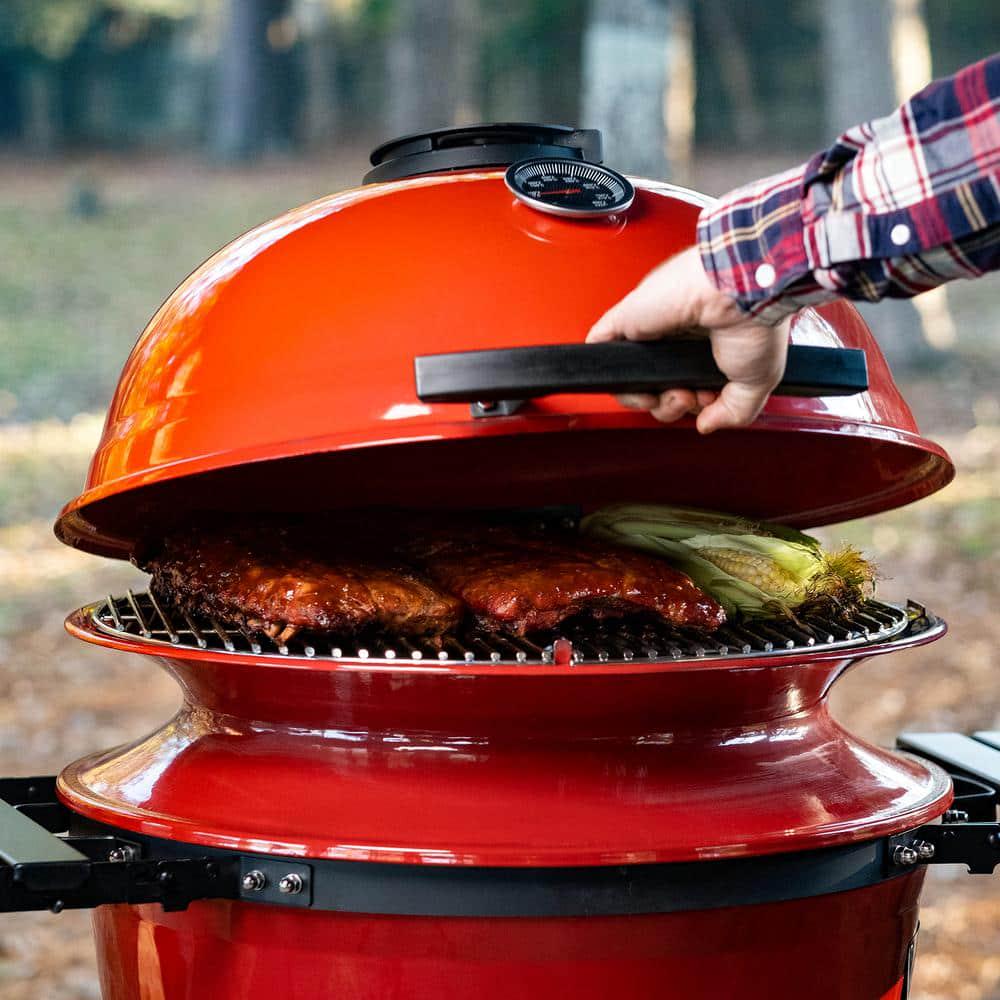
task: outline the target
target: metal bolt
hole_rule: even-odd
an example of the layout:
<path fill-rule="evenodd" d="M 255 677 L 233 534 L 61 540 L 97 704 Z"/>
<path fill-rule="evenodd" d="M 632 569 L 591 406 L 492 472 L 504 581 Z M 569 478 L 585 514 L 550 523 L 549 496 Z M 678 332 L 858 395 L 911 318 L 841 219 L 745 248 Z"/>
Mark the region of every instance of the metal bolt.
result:
<path fill-rule="evenodd" d="M 282 877 L 277 885 L 281 893 L 294 895 L 301 892 L 304 885 L 302 877 L 295 873 L 291 873 Z"/>
<path fill-rule="evenodd" d="M 904 845 L 897 845 L 893 852 L 892 859 L 895 864 L 901 866 L 908 866 L 916 864 L 919 859 L 919 854 L 913 847 Z"/>
<path fill-rule="evenodd" d="M 936 848 L 933 843 L 925 841 L 916 841 L 913 845 L 921 861 L 929 861 L 935 856 Z"/>
<path fill-rule="evenodd" d="M 249 892 L 258 892 L 264 889 L 267 883 L 267 879 L 263 872 L 255 869 L 244 874 L 241 880 L 241 886 L 244 891 Z"/>
<path fill-rule="evenodd" d="M 969 815 L 967 811 L 959 809 L 948 809 L 942 816 L 942 824 L 966 823 L 969 822 Z"/>
<path fill-rule="evenodd" d="M 138 849 L 132 845 L 125 844 L 111 850 L 108 855 L 108 862 L 123 863 L 132 861 L 136 859 L 138 855 Z"/>

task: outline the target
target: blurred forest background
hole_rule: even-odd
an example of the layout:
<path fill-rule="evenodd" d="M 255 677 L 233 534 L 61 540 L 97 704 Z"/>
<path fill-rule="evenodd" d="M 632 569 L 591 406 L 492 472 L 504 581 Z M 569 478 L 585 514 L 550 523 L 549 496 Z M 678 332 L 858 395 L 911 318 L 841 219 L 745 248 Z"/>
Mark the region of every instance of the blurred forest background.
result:
<path fill-rule="evenodd" d="M 145 660 L 86 648 L 62 635 L 61 618 L 76 606 L 133 583 L 136 571 L 62 548 L 50 534 L 60 505 L 79 491 L 118 372 L 136 335 L 163 298 L 198 263 L 234 235 L 296 204 L 360 182 L 371 146 L 392 135 L 478 120 L 553 120 L 604 130 L 606 161 L 619 169 L 672 180 L 714 194 L 804 159 L 850 124 L 884 113 L 929 80 L 1000 49 L 1000 9 L 990 0 L 448 0 L 0 0 L 0 774 L 51 773 L 86 752 L 139 736 L 164 720 L 177 704 L 174 686 Z M 886 599 L 920 598 L 952 623 L 952 636 L 934 646 L 868 663 L 839 685 L 834 706 L 845 724 L 874 741 L 890 743 L 900 728 L 1000 728 L 1000 628 L 996 544 L 1000 523 L 1000 285 L 994 276 L 918 299 L 865 310 L 924 431 L 950 449 L 960 470 L 955 484 L 920 505 L 821 532 L 865 545 L 881 562 Z M 928 879 L 915 1000 L 1000 1000 L 1000 881 L 940 869 Z M 0 916 L 0 1000 L 84 1000 L 99 997 L 86 914 Z"/>

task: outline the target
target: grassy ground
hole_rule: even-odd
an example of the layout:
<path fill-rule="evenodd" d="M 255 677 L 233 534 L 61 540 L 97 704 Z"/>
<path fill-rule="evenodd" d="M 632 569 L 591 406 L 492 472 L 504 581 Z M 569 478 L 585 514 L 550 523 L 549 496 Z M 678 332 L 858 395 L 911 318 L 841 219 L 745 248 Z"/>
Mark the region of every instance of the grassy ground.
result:
<path fill-rule="evenodd" d="M 79 490 L 118 369 L 138 330 L 166 294 L 199 261 L 228 238 L 282 209 L 353 183 L 363 170 L 362 156 L 352 152 L 332 162 L 270 166 L 248 173 L 218 172 L 186 163 L 89 163 L 108 210 L 96 219 L 79 219 L 65 210 L 80 169 L 0 161 L 0 535 L 0 773 L 51 772 L 84 753 L 139 736 L 170 715 L 178 699 L 171 683 L 143 659 L 104 653 L 65 638 L 61 624 L 66 611 L 139 578 L 130 567 L 95 559 L 60 546 L 51 535 L 51 522 L 60 505 Z M 888 599 L 919 598 L 952 623 L 952 634 L 935 646 L 870 661 L 853 672 L 834 691 L 835 710 L 847 726 L 870 739 L 888 744 L 901 728 L 1000 728 L 995 678 L 1000 667 L 1000 588 L 996 576 L 996 540 L 1000 525 L 1000 411 L 996 393 L 1000 340 L 997 280 L 956 288 L 951 298 L 958 334 L 954 361 L 933 374 L 911 376 L 903 384 L 926 433 L 948 446 L 961 470 L 957 482 L 933 498 L 901 511 L 823 531 L 829 540 L 848 538 L 878 555 Z M 935 871 L 926 894 L 915 1000 L 1000 1000 L 1000 881 Z M 86 915 L 0 917 L 0 1000 L 81 1000 L 98 996 Z M 701 164 L 702 187 L 715 192 L 770 165 L 729 161 Z"/>

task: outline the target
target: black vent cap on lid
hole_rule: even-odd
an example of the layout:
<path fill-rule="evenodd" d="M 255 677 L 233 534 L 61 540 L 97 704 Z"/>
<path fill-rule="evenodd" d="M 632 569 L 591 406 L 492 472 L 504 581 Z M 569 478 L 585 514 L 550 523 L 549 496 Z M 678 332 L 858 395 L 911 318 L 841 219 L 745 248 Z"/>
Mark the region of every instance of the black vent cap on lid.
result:
<path fill-rule="evenodd" d="M 373 167 L 364 177 L 363 184 L 390 181 L 434 172 L 507 165 L 531 157 L 562 157 L 596 163 L 602 162 L 601 132 L 591 129 L 576 129 L 571 126 L 527 123 L 486 123 L 417 133 L 390 140 L 377 147 L 369 156 Z"/>

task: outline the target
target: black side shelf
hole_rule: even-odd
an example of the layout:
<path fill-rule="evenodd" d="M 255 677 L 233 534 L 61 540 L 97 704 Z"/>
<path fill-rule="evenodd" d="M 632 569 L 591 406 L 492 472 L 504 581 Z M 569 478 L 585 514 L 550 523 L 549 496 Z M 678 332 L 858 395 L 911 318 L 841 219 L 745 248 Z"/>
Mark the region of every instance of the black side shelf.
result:
<path fill-rule="evenodd" d="M 957 733 L 904 733 L 897 739 L 897 747 L 940 766 L 951 775 L 955 789 L 955 798 L 951 808 L 942 816 L 941 823 L 928 824 L 915 830 L 890 838 L 889 860 L 895 867 L 905 867 L 915 864 L 965 864 L 972 874 L 992 874 L 1000 861 L 1000 825 L 997 821 L 997 807 L 1000 800 L 1000 732 L 978 732 L 970 736 Z"/>
<path fill-rule="evenodd" d="M 207 857 L 165 857 L 143 860 L 141 845 L 82 819 L 57 801 L 54 777 L 0 778 L 0 872 L 0 912 L 89 908 L 107 903 L 161 903 L 165 910 L 182 910 L 195 899 L 238 896 L 238 866 Z"/>

